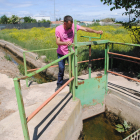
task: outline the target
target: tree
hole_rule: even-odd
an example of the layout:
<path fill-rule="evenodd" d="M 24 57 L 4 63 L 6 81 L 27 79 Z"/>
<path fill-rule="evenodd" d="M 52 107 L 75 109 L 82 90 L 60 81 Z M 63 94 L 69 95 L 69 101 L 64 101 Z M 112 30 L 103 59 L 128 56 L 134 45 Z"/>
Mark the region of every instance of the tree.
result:
<path fill-rule="evenodd" d="M 123 23 L 123 26 L 131 32 L 131 36 L 132 36 L 133 43 L 140 44 L 140 27 L 136 26 L 137 25 L 137 21 L 136 23 L 135 21 L 139 19 L 140 15 L 140 9 L 139 11 L 140 5 L 140 0 L 114 0 L 112 3 L 112 0 L 101 0 L 101 2 L 105 2 L 102 4 L 113 5 L 111 4 L 115 5 L 110 9 L 111 11 L 117 9 L 125 8 L 125 11 L 127 11 L 121 14 L 129 15 L 129 22 L 127 22 Z M 136 54 L 134 55 L 140 57 L 140 49 L 139 47 L 135 47 L 133 50 L 133 52 Z M 130 22 L 130 14 L 132 14 L 135 16 Z M 134 21 L 135 23 L 135 27 L 131 27 L 134 25 Z"/>
<path fill-rule="evenodd" d="M 95 19 L 93 19 L 92 22 L 95 22 Z"/>
<path fill-rule="evenodd" d="M 115 20 L 115 18 L 106 18 L 101 20 L 103 22 L 114 22 Z"/>
<path fill-rule="evenodd" d="M 48 22 L 47 21 L 46 19 L 43 19 L 39 22 L 44 23 Z"/>
<path fill-rule="evenodd" d="M 30 17 L 26 17 L 22 18 L 24 19 L 24 23 L 31 23 L 32 22 L 32 18 L 29 16 Z"/>
<path fill-rule="evenodd" d="M 36 19 L 32 19 L 31 23 L 32 22 L 33 23 L 37 23 L 37 20 Z"/>
<path fill-rule="evenodd" d="M 112 21 L 115 22 L 115 18 L 111 18 Z"/>
<path fill-rule="evenodd" d="M 111 7 L 111 9 L 109 10 L 113 11 L 111 10 L 125 8 L 126 12 L 125 12 L 122 14 L 128 15 L 133 14 L 136 16 L 131 20 L 134 21 L 140 16 L 140 9 L 139 11 L 140 5 L 140 0 L 113 0 L 115 1 L 109 0 L 101 0 L 101 2 L 105 2 L 102 4 L 112 5 L 112 4 L 115 6 Z"/>
<path fill-rule="evenodd" d="M 46 21 L 50 24 L 51 24 L 51 21 L 49 20 Z"/>
<path fill-rule="evenodd" d="M 59 21 L 61 21 L 61 18 L 59 18 Z"/>
<path fill-rule="evenodd" d="M 6 15 L 3 15 L 1 18 L 1 24 L 7 24 L 8 23 L 8 19 Z"/>
<path fill-rule="evenodd" d="M 19 17 L 15 15 L 12 15 L 12 17 L 8 19 L 8 23 L 11 24 L 15 24 L 19 23 Z"/>
<path fill-rule="evenodd" d="M 99 18 L 98 20 L 97 18 L 96 22 L 100 22 Z"/>
<path fill-rule="evenodd" d="M 56 21 L 58 21 L 58 18 L 56 18 Z"/>

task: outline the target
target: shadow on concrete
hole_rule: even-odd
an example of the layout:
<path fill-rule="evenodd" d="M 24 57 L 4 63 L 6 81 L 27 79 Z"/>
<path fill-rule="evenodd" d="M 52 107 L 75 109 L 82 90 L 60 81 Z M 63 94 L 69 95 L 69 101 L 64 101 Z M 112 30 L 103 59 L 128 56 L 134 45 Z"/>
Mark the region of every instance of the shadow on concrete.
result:
<path fill-rule="evenodd" d="M 50 113 L 46 116 L 45 117 L 39 124 L 35 127 L 33 135 L 33 140 L 38 140 L 40 137 L 49 126 L 58 115 L 67 104 L 70 100 L 72 98 L 72 94 L 69 98 L 66 98 L 70 95 L 70 91 L 60 102 L 56 105 Z M 66 102 L 65 103 L 57 112 L 51 119 L 47 124 L 41 131 L 38 135 L 38 130 L 40 126 L 44 123 L 49 116 L 61 105 L 65 100 Z"/>
<path fill-rule="evenodd" d="M 129 88 L 123 87 L 125 87 L 108 82 L 108 86 L 110 89 L 113 89 L 120 92 L 123 93 L 138 100 L 140 100 L 139 98 L 137 98 L 137 97 L 140 97 L 140 92 Z M 120 88 L 121 90 L 119 90 Z M 134 94 L 135 96 L 133 96 Z M 126 94 L 129 93 L 129 94 Z M 110 86 L 110 85 L 112 85 Z M 126 92 L 128 92 L 126 93 Z M 136 97 L 137 96 L 137 97 Z"/>

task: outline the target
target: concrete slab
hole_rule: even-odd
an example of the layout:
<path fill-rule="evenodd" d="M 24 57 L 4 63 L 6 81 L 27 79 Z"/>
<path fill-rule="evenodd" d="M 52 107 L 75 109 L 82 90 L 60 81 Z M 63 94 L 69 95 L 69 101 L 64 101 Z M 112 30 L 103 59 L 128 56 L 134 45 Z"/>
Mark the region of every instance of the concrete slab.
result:
<path fill-rule="evenodd" d="M 70 140 L 73 136 L 73 140 L 77 140 L 77 138 L 80 134 L 80 131 L 82 131 L 82 112 L 81 107 L 80 100 L 73 101 L 71 98 L 73 96 L 69 93 L 65 92 L 66 93 L 61 93 L 59 94 L 48 104 L 28 123 L 28 127 L 30 136 L 30 139 L 36 140 L 37 139 L 42 140 L 46 139 L 53 140 L 59 140 L 61 139 L 66 140 Z M 22 140 L 24 139 L 22 131 L 21 124 L 18 111 L 17 111 L 0 122 L 0 135 L 1 139 L 6 140 Z M 37 103 L 37 104 L 27 107 L 26 108 L 26 114 L 27 116 L 35 110 L 41 103 Z"/>

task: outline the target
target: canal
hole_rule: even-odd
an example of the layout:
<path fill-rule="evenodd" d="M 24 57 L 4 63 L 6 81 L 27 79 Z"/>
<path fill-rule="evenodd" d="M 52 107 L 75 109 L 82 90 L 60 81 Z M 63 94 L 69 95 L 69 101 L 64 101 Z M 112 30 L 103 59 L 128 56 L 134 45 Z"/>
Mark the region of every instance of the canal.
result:
<path fill-rule="evenodd" d="M 6 56 L 8 56 L 12 62 L 16 64 L 18 67 L 21 73 L 25 72 L 24 71 L 24 65 L 23 60 L 19 59 L 18 56 L 17 56 L 13 54 L 9 51 L 8 50 L 1 47 L 0 48 L 5 55 Z M 32 83 L 32 81 L 39 83 L 38 84 L 50 82 L 57 80 L 55 78 L 49 75 L 45 75 L 47 74 L 44 72 L 40 72 L 42 73 L 37 74 L 29 79 Z M 35 67 L 31 65 L 27 65 L 27 69 L 34 69 Z"/>

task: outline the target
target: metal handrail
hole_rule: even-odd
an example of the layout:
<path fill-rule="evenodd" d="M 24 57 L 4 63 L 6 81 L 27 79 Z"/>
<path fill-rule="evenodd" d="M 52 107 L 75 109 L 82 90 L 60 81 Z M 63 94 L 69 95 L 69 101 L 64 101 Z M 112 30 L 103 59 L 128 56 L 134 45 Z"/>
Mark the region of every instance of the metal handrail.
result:
<path fill-rule="evenodd" d="M 124 45 L 133 46 L 140 47 L 140 44 L 136 44 L 126 43 L 117 42 L 113 41 L 109 41 L 109 43 L 115 44 L 119 44 Z"/>
<path fill-rule="evenodd" d="M 61 90 L 71 82 L 73 83 L 73 87 L 72 87 L 71 91 L 73 95 L 73 99 L 75 100 L 75 93 L 74 84 L 75 86 L 74 78 L 75 80 L 74 75 L 74 53 L 75 53 L 72 48 L 70 52 L 66 55 L 58 59 L 43 67 L 37 70 L 36 71 L 19 78 L 14 78 L 14 83 L 16 94 L 17 100 L 19 111 L 21 121 L 24 137 L 25 140 L 30 140 L 28 128 L 27 123 L 28 122 L 39 112 L 42 108 L 58 94 Z M 44 70 L 48 68 L 52 65 L 66 58 L 67 57 L 69 57 L 72 56 L 72 64 L 68 67 L 72 67 L 72 71 L 71 72 L 71 68 L 69 68 L 70 72 L 70 77 L 69 81 L 68 81 L 59 89 L 49 98 L 38 108 L 30 115 L 29 116 L 26 121 L 26 118 L 24 106 L 22 95 L 21 91 L 20 80 L 28 78 L 35 75 L 36 74 L 43 71 Z"/>
<path fill-rule="evenodd" d="M 140 58 L 127 55 L 117 53 L 109 52 L 107 53 L 110 54 L 111 54 L 120 56 L 130 58 L 140 60 Z"/>
<path fill-rule="evenodd" d="M 71 55 L 75 53 L 73 52 L 75 51 L 71 52 L 68 54 L 56 60 L 41 68 L 37 70 L 36 71 L 26 75 L 27 76 L 24 76 L 16 79 L 18 79 L 19 80 L 28 78 L 33 76 L 38 73 L 39 73 L 48 68 L 52 65 L 58 62 Z"/>
<path fill-rule="evenodd" d="M 82 37 L 89 38 L 89 41 L 91 41 L 91 39 L 94 39 L 92 38 L 97 39 L 101 39 L 101 35 L 102 36 L 100 33 L 100 37 L 96 37 L 84 36 L 79 36 Z"/>

